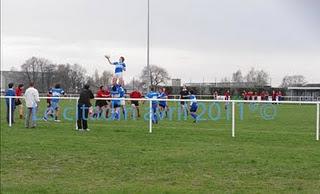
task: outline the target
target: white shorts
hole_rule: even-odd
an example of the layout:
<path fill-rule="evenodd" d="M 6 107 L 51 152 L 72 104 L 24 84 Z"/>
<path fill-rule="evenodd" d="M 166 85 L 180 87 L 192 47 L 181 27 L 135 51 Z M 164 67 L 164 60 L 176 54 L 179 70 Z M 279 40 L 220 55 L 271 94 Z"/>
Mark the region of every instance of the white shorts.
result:
<path fill-rule="evenodd" d="M 117 72 L 119 73 L 115 73 L 115 77 L 118 78 L 123 78 L 123 73 L 121 72 Z"/>
<path fill-rule="evenodd" d="M 125 104 L 125 100 L 121 100 L 120 103 L 123 107 Z"/>

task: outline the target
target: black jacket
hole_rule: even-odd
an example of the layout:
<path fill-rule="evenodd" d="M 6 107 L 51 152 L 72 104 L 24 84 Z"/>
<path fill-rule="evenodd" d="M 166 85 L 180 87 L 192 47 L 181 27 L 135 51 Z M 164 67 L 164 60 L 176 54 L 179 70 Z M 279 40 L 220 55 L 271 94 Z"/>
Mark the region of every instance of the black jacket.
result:
<path fill-rule="evenodd" d="M 91 90 L 86 89 L 82 89 L 80 93 L 80 97 L 78 103 L 78 104 L 88 106 L 86 107 L 90 107 L 91 106 L 90 99 L 94 99 L 94 96 Z"/>

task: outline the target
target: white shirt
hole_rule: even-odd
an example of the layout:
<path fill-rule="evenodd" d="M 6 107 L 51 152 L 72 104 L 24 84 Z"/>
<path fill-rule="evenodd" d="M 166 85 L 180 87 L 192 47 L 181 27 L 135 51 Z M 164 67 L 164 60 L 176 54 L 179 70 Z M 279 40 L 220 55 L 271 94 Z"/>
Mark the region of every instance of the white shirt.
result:
<path fill-rule="evenodd" d="M 40 102 L 38 90 L 33 87 L 30 87 L 25 91 L 24 98 L 25 96 L 26 106 L 29 108 L 37 107 L 37 104 Z"/>

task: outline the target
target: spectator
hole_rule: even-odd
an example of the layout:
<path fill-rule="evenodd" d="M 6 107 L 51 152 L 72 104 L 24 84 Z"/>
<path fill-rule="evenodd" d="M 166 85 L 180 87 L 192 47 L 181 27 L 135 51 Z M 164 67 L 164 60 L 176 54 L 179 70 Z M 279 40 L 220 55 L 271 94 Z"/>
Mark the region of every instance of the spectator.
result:
<path fill-rule="evenodd" d="M 228 90 L 224 93 L 225 99 L 226 100 L 231 100 L 230 95 L 230 91 Z"/>
<path fill-rule="evenodd" d="M 242 94 L 243 98 L 243 100 L 247 100 L 247 96 L 248 96 L 247 92 L 244 90 Z"/>
<path fill-rule="evenodd" d="M 253 100 L 253 94 L 254 96 L 253 91 L 249 91 L 248 94 L 248 98 L 249 100 Z"/>
<path fill-rule="evenodd" d="M 14 84 L 13 83 L 9 83 L 8 85 L 8 89 L 6 91 L 5 96 L 7 97 L 6 100 L 6 105 L 7 109 L 6 114 L 7 112 L 6 116 L 7 122 L 10 123 L 10 113 L 11 115 L 11 123 L 14 123 L 14 117 L 15 103 L 15 99 L 16 93 L 14 89 L 13 88 Z M 11 114 L 10 111 L 10 100 L 11 102 Z M 10 98 L 11 96 L 11 100 Z"/>
<path fill-rule="evenodd" d="M 230 91 L 228 90 L 224 93 L 225 99 L 223 100 L 228 100 L 226 101 L 231 100 L 230 95 Z M 229 102 L 226 102 L 225 105 L 225 110 L 227 110 L 229 105 Z"/>
<path fill-rule="evenodd" d="M 267 90 L 265 93 L 265 100 L 268 101 L 269 99 L 269 92 Z"/>
<path fill-rule="evenodd" d="M 218 92 L 216 91 L 214 91 L 213 95 L 213 99 L 216 100 L 218 100 Z"/>
<path fill-rule="evenodd" d="M 258 93 L 256 92 L 254 92 L 254 100 L 257 101 L 258 99 Z"/>
<path fill-rule="evenodd" d="M 272 101 L 276 101 L 277 95 L 276 91 L 273 90 L 272 93 Z"/>
<path fill-rule="evenodd" d="M 19 118 L 22 119 L 23 119 L 24 115 L 23 110 L 23 108 L 24 110 L 23 105 L 20 98 L 16 98 L 15 101 L 15 106 L 18 107 L 19 107 Z M 23 89 L 24 85 L 23 84 L 19 84 L 15 91 L 16 92 L 16 96 L 19 97 L 24 96 L 22 95 L 23 93 Z"/>
<path fill-rule="evenodd" d="M 88 129 L 88 124 L 87 122 L 89 113 L 89 109 L 92 105 L 91 104 L 90 99 L 94 99 L 94 96 L 91 90 L 89 88 L 91 87 L 87 84 L 86 83 L 80 93 L 80 97 L 78 102 L 78 106 L 77 125 L 77 130 L 81 131 L 85 130 L 86 131 L 90 131 L 90 129 Z"/>
<path fill-rule="evenodd" d="M 265 100 L 265 91 L 262 91 L 260 94 L 261 99 L 262 101 Z"/>
<path fill-rule="evenodd" d="M 34 88 L 34 84 L 32 81 L 29 85 L 29 88 L 26 90 L 24 95 L 26 103 L 27 110 L 26 115 L 26 119 L 25 126 L 26 128 L 30 128 L 30 119 L 31 121 L 31 128 L 35 128 L 36 126 L 36 113 L 38 105 L 40 101 L 39 98 L 39 94 L 38 90 Z"/>
<path fill-rule="evenodd" d="M 282 101 L 283 100 L 283 96 L 281 91 L 279 91 L 278 94 L 278 101 Z"/>

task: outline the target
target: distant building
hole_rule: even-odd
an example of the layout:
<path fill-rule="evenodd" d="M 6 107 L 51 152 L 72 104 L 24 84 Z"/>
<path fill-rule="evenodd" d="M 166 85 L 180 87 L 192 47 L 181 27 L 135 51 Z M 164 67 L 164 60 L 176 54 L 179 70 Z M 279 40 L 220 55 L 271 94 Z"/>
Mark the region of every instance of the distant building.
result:
<path fill-rule="evenodd" d="M 262 86 L 257 84 L 253 82 L 201 82 L 197 83 L 187 83 L 185 84 L 189 87 L 205 87 L 222 88 L 257 88 L 271 88 L 271 86 L 267 85 Z"/>
<path fill-rule="evenodd" d="M 12 82 L 12 83 L 16 84 L 16 85 L 21 83 L 25 84 L 26 80 L 24 78 L 24 72 L 18 71 L 1 71 L 1 80 L 0 89 L 3 93 L 8 86 L 8 84 Z"/>
<path fill-rule="evenodd" d="M 310 100 L 315 100 L 320 98 L 320 84 L 305 84 L 305 85 L 298 87 L 288 87 L 288 90 L 287 95 L 289 96 L 293 96 L 306 97 L 304 98 Z"/>
<path fill-rule="evenodd" d="M 170 80 L 172 81 L 172 86 L 175 87 L 181 87 L 181 79 L 174 79 Z"/>
<path fill-rule="evenodd" d="M 259 92 L 264 91 L 264 90 L 269 91 L 271 90 L 271 86 L 267 85 L 262 86 L 257 84 L 253 82 L 201 82 L 197 83 L 186 83 L 186 86 L 193 89 L 193 90 L 197 91 L 198 94 L 203 95 L 212 95 L 215 90 L 219 94 L 223 94 L 226 90 L 230 90 L 230 91 L 233 95 L 238 96 L 245 90 L 251 90 Z"/>

